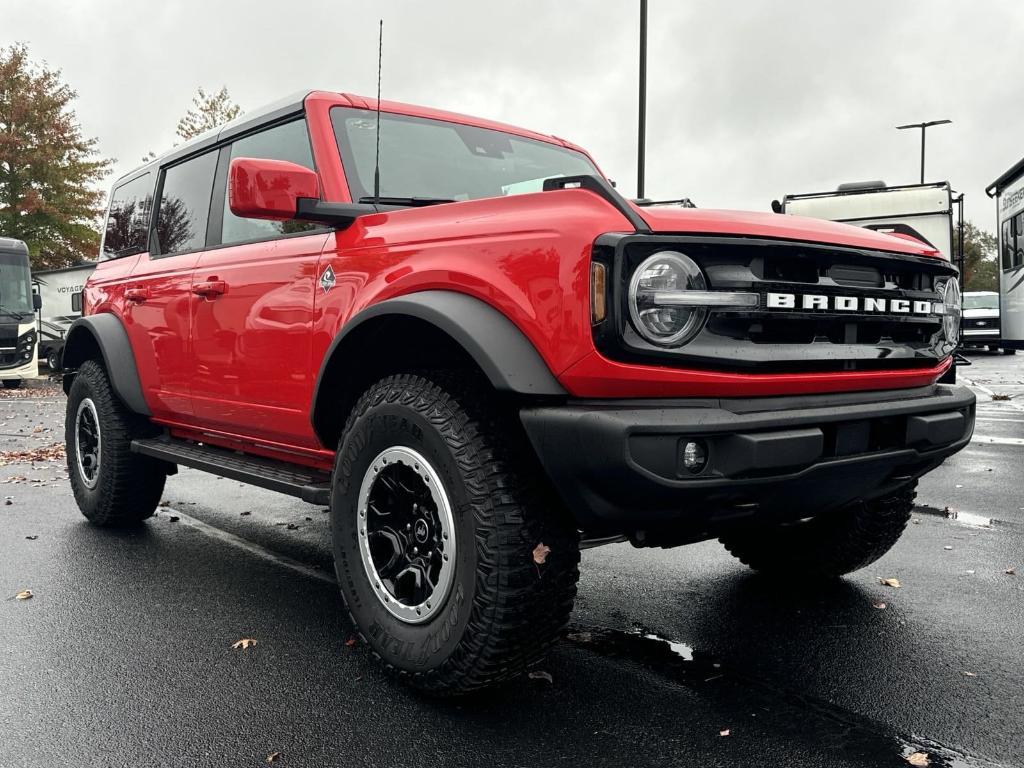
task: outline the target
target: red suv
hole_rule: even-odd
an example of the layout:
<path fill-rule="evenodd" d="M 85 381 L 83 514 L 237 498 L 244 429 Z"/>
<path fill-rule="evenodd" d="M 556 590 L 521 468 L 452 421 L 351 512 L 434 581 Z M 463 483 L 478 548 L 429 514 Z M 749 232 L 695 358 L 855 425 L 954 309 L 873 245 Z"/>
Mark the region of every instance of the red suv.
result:
<path fill-rule="evenodd" d="M 84 292 L 84 316 L 70 329 L 64 353 L 68 461 L 75 498 L 86 517 L 98 525 L 136 524 L 151 515 L 178 464 L 206 470 L 330 506 L 337 577 L 353 623 L 390 671 L 433 693 L 462 693 L 518 674 L 560 636 L 574 602 L 581 545 L 628 539 L 636 546 L 668 547 L 718 537 L 740 559 L 763 572 L 831 576 L 863 567 L 894 545 L 910 515 L 916 479 L 965 445 L 973 432 L 974 398 L 966 388 L 940 384 L 959 334 L 960 298 L 955 269 L 926 245 L 851 227 L 789 216 L 646 206 L 620 197 L 585 151 L 561 139 L 461 115 L 336 93 L 312 92 L 284 100 L 188 143 L 117 181 L 111 194 L 101 259 Z"/>

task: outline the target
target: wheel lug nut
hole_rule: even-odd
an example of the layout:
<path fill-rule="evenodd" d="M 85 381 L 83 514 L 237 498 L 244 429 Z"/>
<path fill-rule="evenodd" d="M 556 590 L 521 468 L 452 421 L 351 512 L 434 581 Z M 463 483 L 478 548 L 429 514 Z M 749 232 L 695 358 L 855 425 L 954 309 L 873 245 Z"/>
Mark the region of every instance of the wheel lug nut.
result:
<path fill-rule="evenodd" d="M 406 529 L 407 531 L 411 530 L 412 527 L 411 524 L 407 523 L 406 525 Z"/>
<path fill-rule="evenodd" d="M 413 549 L 413 555 L 418 554 L 418 548 L 414 546 Z"/>

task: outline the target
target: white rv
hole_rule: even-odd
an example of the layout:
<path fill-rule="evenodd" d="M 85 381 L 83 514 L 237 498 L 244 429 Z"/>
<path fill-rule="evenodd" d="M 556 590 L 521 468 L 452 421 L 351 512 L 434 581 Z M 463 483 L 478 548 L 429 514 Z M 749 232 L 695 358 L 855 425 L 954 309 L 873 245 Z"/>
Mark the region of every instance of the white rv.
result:
<path fill-rule="evenodd" d="M 999 248 L 998 252 L 999 298 L 1001 339 L 998 345 L 1004 349 L 1024 349 L 1024 160 L 1021 160 L 986 188 L 986 193 L 996 199 Z"/>
<path fill-rule="evenodd" d="M 39 359 L 45 362 L 53 373 L 58 371 L 66 333 L 72 322 L 81 316 L 80 298 L 85 282 L 95 268 L 95 262 L 86 262 L 81 264 L 60 269 L 33 272 L 33 290 L 40 295 L 42 306 L 38 318 L 39 342 Z"/>
<path fill-rule="evenodd" d="M 924 242 L 939 251 L 947 260 L 951 259 L 953 251 L 953 199 L 949 182 L 895 186 L 887 186 L 881 181 L 841 184 L 836 191 L 817 193 L 786 195 L 780 206 L 772 205 L 778 212 L 847 223 L 886 233 L 913 237 Z"/>

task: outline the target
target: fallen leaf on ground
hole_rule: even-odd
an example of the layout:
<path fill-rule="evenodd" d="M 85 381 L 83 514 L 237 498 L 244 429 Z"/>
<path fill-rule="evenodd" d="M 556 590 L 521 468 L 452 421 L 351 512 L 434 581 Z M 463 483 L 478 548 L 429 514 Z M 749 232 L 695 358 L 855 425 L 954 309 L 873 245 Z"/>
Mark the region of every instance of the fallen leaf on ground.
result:
<path fill-rule="evenodd" d="M 181 519 L 177 516 L 172 515 L 168 517 L 169 522 L 177 522 Z"/>
<path fill-rule="evenodd" d="M 992 395 L 991 398 L 994 401 L 1007 401 L 1011 399 L 1012 395 L 998 393 Z"/>
<path fill-rule="evenodd" d="M 231 645 L 231 649 L 246 649 L 257 644 L 257 640 L 250 638 L 242 638 Z"/>
<path fill-rule="evenodd" d="M 1008 568 L 1003 572 L 1007 575 L 1015 575 L 1016 571 L 1015 567 L 1009 567 L 1011 568 Z"/>
<path fill-rule="evenodd" d="M 576 633 L 568 633 L 565 638 L 571 642 L 582 643 L 588 643 L 593 640 L 592 633 L 588 632 L 580 632 Z"/>
<path fill-rule="evenodd" d="M 904 758 L 910 765 L 917 766 L 928 766 L 931 764 L 927 753 L 921 752 L 916 752 Z"/>
<path fill-rule="evenodd" d="M 241 513 L 240 511 L 240 516 L 247 516 L 251 515 L 251 511 L 242 511 Z"/>
<path fill-rule="evenodd" d="M 64 443 L 54 443 L 50 445 L 28 450 L 0 452 L 0 467 L 16 463 L 57 461 L 65 458 L 65 448 Z"/>
<path fill-rule="evenodd" d="M 529 672 L 528 679 L 539 680 L 543 680 L 549 683 L 553 683 L 553 678 L 551 674 L 545 671 L 538 670 Z"/>
<path fill-rule="evenodd" d="M 275 762 L 280 759 L 282 753 L 278 752 L 273 752 L 267 755 L 266 762 L 271 763 Z"/>
<path fill-rule="evenodd" d="M 25 538 L 28 540 L 34 540 L 38 539 L 38 535 L 27 535 Z"/>
<path fill-rule="evenodd" d="M 14 598 L 17 600 L 27 600 L 33 598 L 33 594 L 31 590 L 26 589 L 17 593 Z"/>
<path fill-rule="evenodd" d="M 873 604 L 873 607 L 880 610 L 883 610 L 887 608 L 887 604 L 883 602 L 877 602 Z"/>
<path fill-rule="evenodd" d="M 534 562 L 539 565 L 544 563 L 548 554 L 551 552 L 550 548 L 546 545 L 542 543 L 539 543 L 534 549 L 532 554 Z"/>
<path fill-rule="evenodd" d="M 883 585 L 894 588 L 900 588 L 901 585 L 898 579 L 894 578 L 880 578 L 879 582 Z"/>
<path fill-rule="evenodd" d="M 962 671 L 962 674 L 969 677 L 977 677 L 976 673 L 968 671 Z"/>
<path fill-rule="evenodd" d="M 949 545 L 947 545 L 943 547 L 943 549 L 948 551 L 953 549 L 953 547 Z"/>
<path fill-rule="evenodd" d="M 355 636 L 348 638 L 345 643 L 346 646 L 350 648 L 355 646 L 357 644 L 357 640 Z"/>
<path fill-rule="evenodd" d="M 972 570 L 967 570 L 964 572 L 968 575 L 973 575 L 975 574 L 975 570 L 971 569 Z"/>
<path fill-rule="evenodd" d="M 293 523 L 288 523 L 286 527 L 287 530 L 295 530 L 299 529 L 299 526 Z"/>
<path fill-rule="evenodd" d="M 731 730 L 729 729 L 724 729 L 720 731 L 719 735 L 723 737 L 725 737 L 730 736 Z"/>

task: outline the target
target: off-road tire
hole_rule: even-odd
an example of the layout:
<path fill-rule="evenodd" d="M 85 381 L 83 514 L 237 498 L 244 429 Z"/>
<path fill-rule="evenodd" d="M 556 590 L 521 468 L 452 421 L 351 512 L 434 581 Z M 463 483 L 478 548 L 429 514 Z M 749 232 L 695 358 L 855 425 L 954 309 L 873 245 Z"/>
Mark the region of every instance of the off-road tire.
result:
<path fill-rule="evenodd" d="M 9 389 L 17 389 L 22 388 L 23 380 L 19 379 L 4 379 L 3 384 L 4 388 Z"/>
<path fill-rule="evenodd" d="M 732 554 L 749 567 L 766 574 L 832 577 L 856 571 L 877 560 L 893 547 L 903 532 L 910 517 L 916 492 L 915 483 L 890 496 L 867 502 L 859 502 L 839 510 L 790 524 L 752 528 L 721 537 L 721 541 Z"/>
<path fill-rule="evenodd" d="M 389 673 L 428 693 L 442 696 L 467 693 L 520 675 L 561 636 L 572 610 L 578 577 L 579 538 L 574 525 L 551 492 L 515 416 L 496 403 L 495 393 L 483 382 L 461 380 L 444 373 L 391 375 L 370 387 L 354 406 L 341 437 L 334 470 L 331 515 L 336 572 L 345 606 L 360 636 Z M 457 545 L 452 587 L 443 605 L 422 624 L 409 624 L 392 615 L 384 606 L 365 569 L 359 553 L 357 504 L 361 483 L 373 459 L 394 444 L 415 450 L 434 466 L 450 501 Z M 540 544 L 551 550 L 544 556 L 534 554 Z"/>
<path fill-rule="evenodd" d="M 88 360 L 80 366 L 69 391 L 65 424 L 67 464 L 73 493 L 80 510 L 89 521 L 98 526 L 128 526 L 137 524 L 152 516 L 158 505 L 165 485 L 166 469 L 158 460 L 130 452 L 132 438 L 152 435 L 155 431 L 146 419 L 128 410 L 113 392 L 104 367 L 94 360 Z M 90 488 L 79 467 L 75 431 L 79 406 L 86 398 L 91 399 L 98 417 L 100 434 L 99 464 L 94 487 Z"/>

